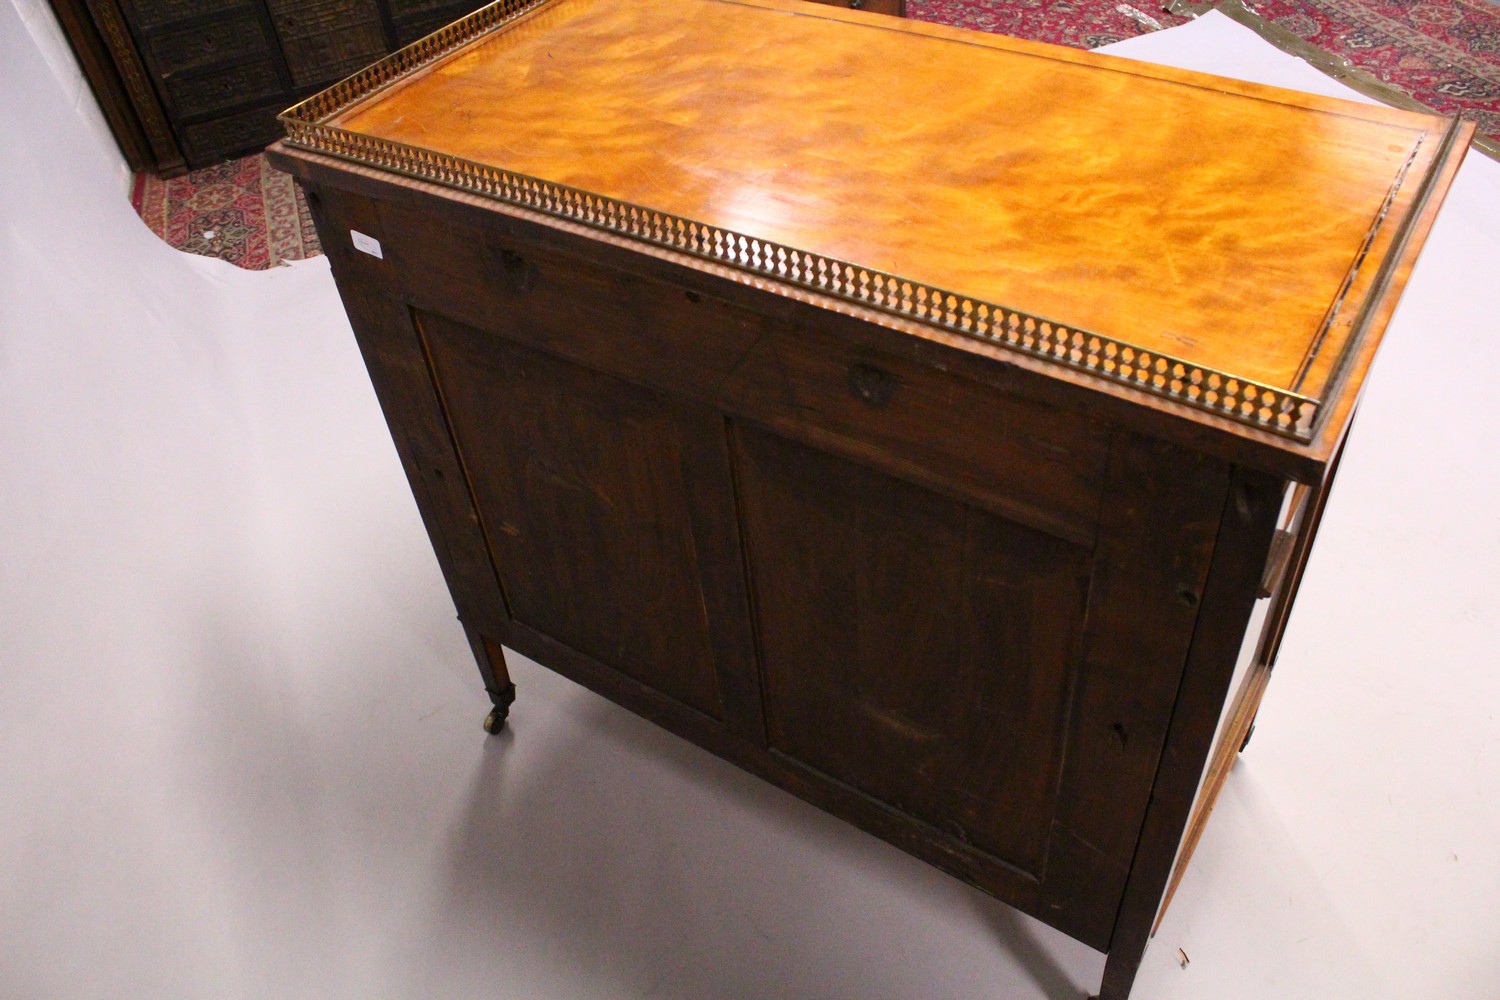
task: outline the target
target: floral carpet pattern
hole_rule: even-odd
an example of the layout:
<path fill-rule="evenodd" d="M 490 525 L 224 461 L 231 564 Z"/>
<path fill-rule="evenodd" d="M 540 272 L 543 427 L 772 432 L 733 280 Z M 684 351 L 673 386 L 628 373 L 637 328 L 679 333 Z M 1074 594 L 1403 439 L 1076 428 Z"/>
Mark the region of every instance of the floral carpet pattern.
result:
<path fill-rule="evenodd" d="M 1500 142 L 1500 4 L 1492 0 L 1245 0 L 1253 13 L 1441 113 L 1460 114 L 1476 122 L 1480 133 Z M 189 252 L 221 258 L 248 269 L 263 269 L 322 253 L 301 192 L 289 177 L 271 169 L 258 154 L 165 180 L 138 175 L 132 202 L 149 227 L 170 245 Z M 1166 11 L 1161 0 L 910 0 L 906 11 L 911 18 L 1079 48 L 1094 48 L 1183 23 L 1189 18 Z"/>
<path fill-rule="evenodd" d="M 1185 23 L 1188 18 L 1167 13 L 1161 0 L 1135 0 L 1134 5 L 1120 0 L 907 0 L 907 14 L 909 18 L 1078 48 L 1093 49 L 1141 34 Z"/>
<path fill-rule="evenodd" d="M 1487 0 L 1254 0 L 1250 9 L 1266 20 L 1290 31 L 1321 50 L 1344 57 L 1369 74 L 1416 99 L 1421 104 L 1445 114 L 1460 114 L 1476 123 L 1479 132 L 1500 141 L 1500 4 Z"/>
<path fill-rule="evenodd" d="M 135 209 L 150 229 L 171 246 L 190 253 L 223 259 L 246 269 L 258 270 L 276 267 L 280 262 L 317 256 L 322 252 L 302 193 L 289 175 L 273 170 L 259 154 L 204 168 L 166 181 L 145 173 L 136 177 L 132 199 Z"/>
<path fill-rule="evenodd" d="M 1245 6 L 1265 21 L 1282 28 L 1440 113 L 1458 114 L 1475 121 L 1480 133 L 1500 141 L 1500 4 L 1492 0 L 1245 0 Z M 907 0 L 909 17 L 1087 49 L 1185 22 L 1186 18 L 1165 11 L 1163 0 L 1135 0 L 1134 4 L 1117 0 Z"/>

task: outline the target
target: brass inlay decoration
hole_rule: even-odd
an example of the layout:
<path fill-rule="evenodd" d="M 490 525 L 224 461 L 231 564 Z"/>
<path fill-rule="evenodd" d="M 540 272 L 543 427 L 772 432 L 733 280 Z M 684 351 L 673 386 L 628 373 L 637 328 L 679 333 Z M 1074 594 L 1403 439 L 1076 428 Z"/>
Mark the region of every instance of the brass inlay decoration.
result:
<path fill-rule="evenodd" d="M 331 123 L 348 109 L 485 35 L 505 29 L 531 13 L 560 0 L 500 0 L 420 40 L 281 114 L 291 145 L 482 196 L 761 275 L 774 280 L 1015 351 L 1295 440 L 1310 441 L 1317 428 L 1323 401 L 1299 392 L 1150 350 L 1088 330 L 875 269 L 489 165 L 343 129 Z M 1404 169 L 1387 200 L 1387 206 L 1403 183 Z"/>

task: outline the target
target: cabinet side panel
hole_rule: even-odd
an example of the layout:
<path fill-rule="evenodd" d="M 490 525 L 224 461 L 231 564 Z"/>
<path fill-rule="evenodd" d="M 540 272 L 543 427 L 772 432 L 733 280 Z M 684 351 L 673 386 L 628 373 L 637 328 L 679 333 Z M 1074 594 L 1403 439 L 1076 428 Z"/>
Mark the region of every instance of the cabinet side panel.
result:
<path fill-rule="evenodd" d="M 497 636 L 506 617 L 505 603 L 484 543 L 411 313 L 399 296 L 392 261 L 356 251 L 350 237 L 351 229 L 384 240 L 375 202 L 336 188 L 308 187 L 308 202 L 371 380 L 438 561 L 462 619 L 489 636 Z"/>
<path fill-rule="evenodd" d="M 662 393 L 592 371 L 431 314 L 417 314 L 483 525 L 515 619 L 717 719 L 723 716 L 693 523 L 691 479 L 699 474 L 691 459 L 699 439 L 723 431 L 713 420 L 700 420 Z"/>
<path fill-rule="evenodd" d="M 1150 795 L 1203 595 L 1229 478 L 1228 465 L 1169 444 L 1121 432 L 1113 440 L 1092 575 L 1080 684 L 1077 688 L 1046 884 L 1053 903 L 1086 928 L 1097 947 L 1108 940 Z"/>

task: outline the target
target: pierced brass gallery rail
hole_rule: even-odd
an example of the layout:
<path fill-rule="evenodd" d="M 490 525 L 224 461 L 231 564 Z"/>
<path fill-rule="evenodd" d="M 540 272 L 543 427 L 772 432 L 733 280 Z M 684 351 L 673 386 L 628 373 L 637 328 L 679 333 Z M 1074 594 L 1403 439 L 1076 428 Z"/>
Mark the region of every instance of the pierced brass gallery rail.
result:
<path fill-rule="evenodd" d="M 1308 441 L 1314 432 L 1321 405 L 1319 399 L 1125 343 L 1110 337 L 874 269 L 472 161 L 342 129 L 330 122 L 355 105 L 470 42 L 517 23 L 530 13 L 564 0 L 498 0 L 291 108 L 280 116 L 292 145 L 487 197 L 748 271 L 809 290 L 1007 348 L 1286 437 Z"/>

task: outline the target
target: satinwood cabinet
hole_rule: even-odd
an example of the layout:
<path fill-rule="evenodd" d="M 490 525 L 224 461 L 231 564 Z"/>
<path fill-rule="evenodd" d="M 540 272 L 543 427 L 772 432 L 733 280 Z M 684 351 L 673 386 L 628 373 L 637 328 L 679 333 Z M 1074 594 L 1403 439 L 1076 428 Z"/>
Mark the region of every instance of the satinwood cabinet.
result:
<path fill-rule="evenodd" d="M 1180 853 L 1186 857 L 1218 786 L 1215 769 L 1243 740 L 1309 551 L 1361 380 L 1465 144 L 1465 128 L 1436 119 L 786 0 L 687 0 L 670 6 L 593 0 L 498 3 L 292 110 L 274 160 L 303 182 L 357 338 L 493 702 L 497 729 L 514 699 L 502 648 L 511 647 L 1108 954 L 1103 996 L 1125 998 Z M 1236 699 L 1231 682 L 1254 604 L 1269 593 L 1268 626 Z M 869 102 L 876 83 L 901 102 Z"/>

